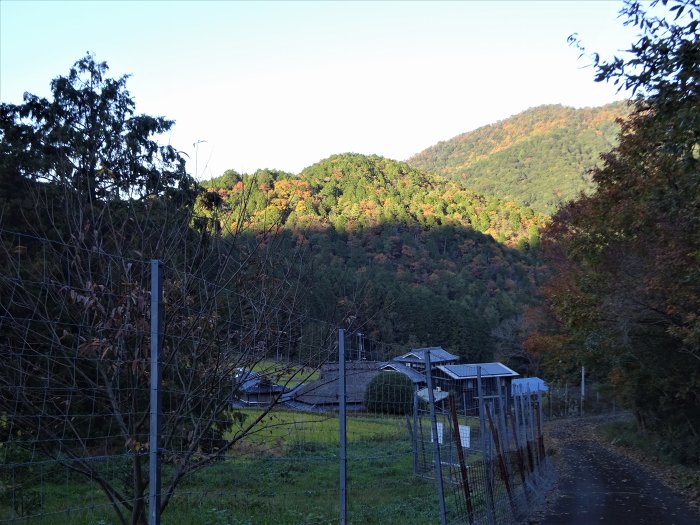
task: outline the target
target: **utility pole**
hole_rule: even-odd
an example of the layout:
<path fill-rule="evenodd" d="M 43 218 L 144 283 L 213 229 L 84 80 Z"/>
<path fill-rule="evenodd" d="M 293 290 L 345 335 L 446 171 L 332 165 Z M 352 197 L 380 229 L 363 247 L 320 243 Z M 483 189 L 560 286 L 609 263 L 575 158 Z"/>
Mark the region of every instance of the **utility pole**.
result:
<path fill-rule="evenodd" d="M 194 144 L 193 142 L 193 147 L 195 151 L 195 173 L 194 175 L 196 179 L 198 176 L 198 146 L 199 144 L 207 142 L 206 140 L 197 140 Z"/>
<path fill-rule="evenodd" d="M 583 365 L 581 368 L 581 379 L 580 400 L 580 415 L 583 415 L 583 410 L 585 394 L 585 368 Z"/>

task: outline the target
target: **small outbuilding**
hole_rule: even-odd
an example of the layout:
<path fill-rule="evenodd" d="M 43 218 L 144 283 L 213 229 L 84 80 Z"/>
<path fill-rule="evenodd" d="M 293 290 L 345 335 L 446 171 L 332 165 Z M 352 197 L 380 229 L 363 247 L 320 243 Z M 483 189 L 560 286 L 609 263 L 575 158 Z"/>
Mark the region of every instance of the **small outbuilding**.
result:
<path fill-rule="evenodd" d="M 443 390 L 455 393 L 459 404 L 467 411 L 475 410 L 478 405 L 478 378 L 480 372 L 481 380 L 482 394 L 485 400 L 497 398 L 499 394 L 506 397 L 505 402 L 507 403 L 511 394 L 511 381 L 520 374 L 501 363 L 496 362 L 492 363 L 486 363 L 442 365 L 437 367 L 433 372 L 435 385 Z"/>
<path fill-rule="evenodd" d="M 271 382 L 267 377 L 249 369 L 241 368 L 236 370 L 232 380 L 234 390 L 233 397 L 233 401 L 247 405 L 268 405 L 287 390 L 284 386 Z"/>
<path fill-rule="evenodd" d="M 549 388 L 543 380 L 537 377 L 530 377 L 524 378 L 513 379 L 511 383 L 511 396 L 518 396 L 538 394 L 544 394 L 548 392 Z"/>

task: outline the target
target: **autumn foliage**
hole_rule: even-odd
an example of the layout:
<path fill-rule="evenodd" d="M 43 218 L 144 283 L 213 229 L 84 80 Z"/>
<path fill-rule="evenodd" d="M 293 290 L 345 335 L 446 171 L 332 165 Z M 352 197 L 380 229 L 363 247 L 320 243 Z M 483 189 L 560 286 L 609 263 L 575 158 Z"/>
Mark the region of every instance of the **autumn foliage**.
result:
<path fill-rule="evenodd" d="M 700 244 L 700 44 L 698 3 L 693 0 L 673 3 L 666 18 L 646 14 L 638 2 L 628 2 L 622 13 L 643 31 L 641 38 L 631 47 L 632 59 L 597 63 L 598 79 L 621 82 L 638 93 L 631 117 L 622 124 L 619 146 L 603 157 L 604 164 L 592 174 L 598 188 L 596 194 L 581 198 L 559 210 L 543 237 L 543 244 L 556 276 L 544 290 L 561 330 L 576 342 L 575 361 L 592 365 L 597 374 L 620 387 L 622 394 L 634 410 L 641 429 L 663 435 L 667 452 L 687 462 L 700 460 Z M 562 348 L 553 347 L 553 352 L 566 355 Z M 527 344 L 538 347 L 537 337 Z"/>

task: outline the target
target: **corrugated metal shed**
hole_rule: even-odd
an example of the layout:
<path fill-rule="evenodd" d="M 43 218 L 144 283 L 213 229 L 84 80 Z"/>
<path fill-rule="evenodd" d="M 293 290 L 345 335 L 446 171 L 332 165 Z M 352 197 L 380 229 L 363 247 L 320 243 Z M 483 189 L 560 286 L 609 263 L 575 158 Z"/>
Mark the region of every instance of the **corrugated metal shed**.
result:
<path fill-rule="evenodd" d="M 477 367 L 481 367 L 481 375 L 483 378 L 490 377 L 511 377 L 518 376 L 519 374 L 501 363 L 482 363 L 470 364 L 448 365 L 437 366 L 437 368 L 453 379 L 476 379 L 478 375 Z"/>

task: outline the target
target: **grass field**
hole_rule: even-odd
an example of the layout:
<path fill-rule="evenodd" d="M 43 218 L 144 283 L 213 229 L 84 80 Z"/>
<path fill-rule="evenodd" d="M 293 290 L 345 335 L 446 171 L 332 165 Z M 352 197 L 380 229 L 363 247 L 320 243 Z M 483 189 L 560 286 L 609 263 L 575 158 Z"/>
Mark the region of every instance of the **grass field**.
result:
<path fill-rule="evenodd" d="M 339 514 L 338 419 L 323 414 L 273 411 L 232 452 L 232 456 L 195 474 L 182 483 L 175 497 L 162 517 L 162 524 L 186 525 L 291 524 L 337 523 Z M 434 482 L 413 478 L 411 444 L 404 418 L 351 415 L 347 423 L 348 449 L 348 519 L 355 523 L 379 524 L 434 523 L 439 520 Z M 0 523 L 102 525 L 119 523 L 101 491 L 96 485 L 51 466 L 44 470 L 32 466 L 25 472 L 0 472 Z M 128 479 L 128 467 L 115 464 L 113 476 Z M 22 478 L 21 490 L 9 492 L 9 485 Z M 247 418 L 253 418 L 260 413 L 254 409 L 244 409 Z M 167 481 L 171 467 L 163 465 L 163 480 Z M 18 514 L 42 514 L 33 518 L 20 518 Z"/>
<path fill-rule="evenodd" d="M 278 444 L 287 450 L 300 444 L 308 443 L 337 446 L 339 442 L 339 425 L 337 415 L 331 413 L 311 412 L 299 412 L 284 410 L 274 410 L 259 422 L 244 439 L 241 449 L 245 449 L 245 444 L 273 445 Z M 384 417 L 352 415 L 347 418 L 347 437 L 350 442 L 401 440 L 408 442 L 408 437 L 405 420 L 398 417 Z M 239 410 L 246 417 L 241 425 L 245 426 L 261 413 L 260 409 L 247 408 Z M 234 428 L 230 435 L 236 432 Z"/>

